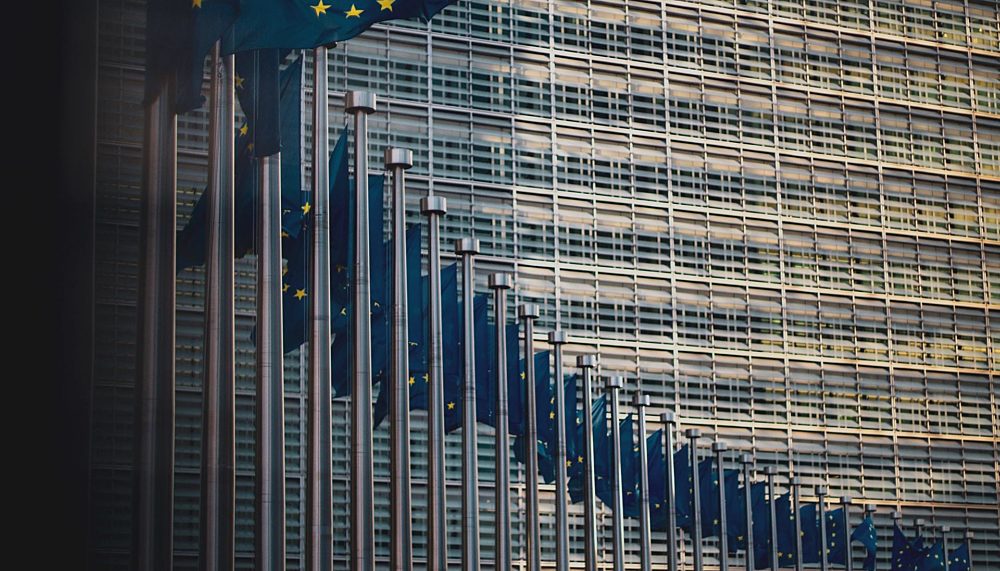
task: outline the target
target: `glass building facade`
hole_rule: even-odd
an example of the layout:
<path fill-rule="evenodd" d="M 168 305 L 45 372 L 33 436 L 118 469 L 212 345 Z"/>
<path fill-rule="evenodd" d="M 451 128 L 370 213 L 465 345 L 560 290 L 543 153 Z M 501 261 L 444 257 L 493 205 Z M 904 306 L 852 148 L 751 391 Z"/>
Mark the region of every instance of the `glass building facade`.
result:
<path fill-rule="evenodd" d="M 992 0 L 756 0 L 588 2 L 460 0 L 428 25 L 406 22 L 378 27 L 330 51 L 332 138 L 346 121 L 341 94 L 348 89 L 371 90 L 380 97 L 380 111 L 371 117 L 372 164 L 378 166 L 387 144 L 413 149 L 409 202 L 411 220 L 428 190 L 448 198 L 443 251 L 452 258 L 451 239 L 474 234 L 483 243 L 476 288 L 484 293 L 488 271 L 516 273 L 515 304 L 528 300 L 542 306 L 535 345 L 545 349 L 545 333 L 558 325 L 570 334 L 564 364 L 570 372 L 577 354 L 600 353 L 600 375 L 625 375 L 624 403 L 639 388 L 651 397 L 653 414 L 673 409 L 682 423 L 757 455 L 758 467 L 777 465 L 781 492 L 791 470 L 802 479 L 805 502 L 818 484 L 878 507 L 879 567 L 887 567 L 894 509 L 902 511 L 908 532 L 917 518 L 952 527 L 951 546 L 972 529 L 976 569 L 1000 569 L 1000 190 L 1000 15 Z M 130 0 L 101 1 L 99 17 L 95 343 L 91 451 L 90 555 L 97 569 L 127 569 L 130 541 L 138 201 L 141 170 L 144 3 Z M 203 274 L 196 269 L 178 274 L 175 567 L 197 567 Z M 254 260 L 237 263 L 238 567 L 252 568 Z M 295 350 L 285 359 L 288 568 L 303 565 L 305 354 Z M 203 110 L 178 119 L 178 223 L 183 226 L 206 179 L 207 118 Z M 348 564 L 349 407 L 334 401 L 334 550 L 337 569 Z M 426 450 L 424 413 L 414 412 L 414 555 L 424 556 Z M 377 556 L 388 561 L 388 438 L 386 425 L 376 431 Z M 492 547 L 493 444 L 481 426 L 480 466 L 484 556 Z M 448 439 L 449 553 L 459 562 L 459 433 Z M 554 561 L 554 487 L 542 487 L 542 558 Z M 513 511 L 515 561 L 523 561 L 524 497 L 518 495 Z M 572 558 L 583 561 L 582 505 L 571 507 Z M 638 565 L 637 523 L 626 519 L 628 563 Z M 599 526 L 606 563 L 610 563 L 610 512 L 603 509 Z M 654 564 L 666 564 L 665 533 L 653 533 Z M 523 493 L 524 471 L 516 465 L 513 481 Z M 305 106 L 311 105 L 311 73 L 307 70 Z M 709 564 L 716 564 L 714 544 L 707 541 Z"/>

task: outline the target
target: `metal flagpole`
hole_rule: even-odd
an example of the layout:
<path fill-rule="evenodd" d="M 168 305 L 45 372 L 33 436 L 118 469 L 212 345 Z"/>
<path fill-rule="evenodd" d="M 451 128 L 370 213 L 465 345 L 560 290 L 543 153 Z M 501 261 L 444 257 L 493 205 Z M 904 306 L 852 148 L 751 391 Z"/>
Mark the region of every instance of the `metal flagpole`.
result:
<path fill-rule="evenodd" d="M 915 520 L 914 524 L 916 537 L 920 537 L 922 535 L 924 524 L 925 526 L 925 521 L 922 517 Z"/>
<path fill-rule="evenodd" d="M 479 241 L 473 238 L 463 238 L 455 241 L 455 251 L 462 257 L 463 273 L 464 338 L 464 387 L 462 445 L 462 568 L 471 571 L 478 571 L 480 567 L 478 475 L 478 450 L 476 416 L 477 410 L 476 401 L 474 311 L 473 305 L 474 287 L 474 277 L 473 256 L 479 253 Z"/>
<path fill-rule="evenodd" d="M 950 526 L 941 526 L 942 538 L 942 546 L 944 554 L 944 570 L 949 571 L 949 553 L 947 535 L 951 530 Z M 851 567 L 852 566 L 848 565 L 848 571 L 851 571 Z"/>
<path fill-rule="evenodd" d="M 792 489 L 793 509 L 793 514 L 795 533 L 795 567 L 796 571 L 803 571 L 804 562 L 802 538 L 802 530 L 800 516 L 800 502 L 801 480 L 798 476 L 791 478 L 790 483 Z"/>
<path fill-rule="evenodd" d="M 777 473 L 777 468 L 774 466 L 766 466 L 765 473 L 767 479 L 769 511 L 770 515 L 770 566 L 773 571 L 778 571 L 780 564 L 778 556 L 777 541 L 776 501 L 774 485 L 774 479 Z"/>
<path fill-rule="evenodd" d="M 677 551 L 678 547 L 677 534 L 675 475 L 673 459 L 674 450 L 673 437 L 676 420 L 673 412 L 665 412 L 660 416 L 664 426 L 664 434 L 666 473 L 666 495 L 668 511 L 667 536 L 669 571 L 679 571 Z"/>
<path fill-rule="evenodd" d="M 494 291 L 494 307 L 496 355 L 495 436 L 495 543 L 494 566 L 495 570 L 505 570 L 511 568 L 511 553 L 510 478 L 509 471 L 510 455 L 508 413 L 508 401 L 506 335 L 506 291 L 512 287 L 512 280 L 510 274 L 502 273 L 494 273 L 489 276 L 488 286 Z"/>
<path fill-rule="evenodd" d="M 134 475 L 132 553 L 132 568 L 141 571 L 171 571 L 173 566 L 174 415 L 175 357 L 176 193 L 176 117 L 173 110 L 175 83 L 172 77 L 147 104 L 145 110 L 145 141 L 143 163 L 143 191 L 140 198 L 139 279 L 138 299 L 135 444 L 136 468 Z"/>
<path fill-rule="evenodd" d="M 612 510 L 613 532 L 613 570 L 618 571 L 624 571 L 624 543 L 623 500 L 621 466 L 622 453 L 620 440 L 619 411 L 618 397 L 620 390 L 624 385 L 624 377 L 614 376 L 607 381 L 607 394 L 610 406 L 612 447 L 611 478 L 613 503 Z"/>
<path fill-rule="evenodd" d="M 565 412 L 566 408 L 566 399 L 563 378 L 562 355 L 562 346 L 566 341 L 566 334 L 560 330 L 553 330 L 548 335 L 548 341 L 553 346 L 554 356 L 556 404 L 557 440 L 556 483 L 556 537 L 557 541 L 556 560 L 556 571 L 569 571 L 569 536 L 567 495 L 568 491 L 567 472 L 567 441 Z"/>
<path fill-rule="evenodd" d="M 972 541 L 974 537 L 974 533 L 970 530 L 965 530 L 964 538 L 968 546 L 968 568 L 970 571 L 975 568 L 973 566 L 972 545 Z"/>
<path fill-rule="evenodd" d="M 235 345 L 234 278 L 234 56 L 221 56 L 220 43 L 216 42 L 213 52 L 209 109 L 209 189 L 207 195 L 207 225 L 205 283 L 205 328 L 203 398 L 203 413 L 199 568 L 203 571 L 226 571 L 234 569 L 235 435 Z"/>
<path fill-rule="evenodd" d="M 541 571 L 541 562 L 538 487 L 539 487 L 538 468 L 538 445 L 536 380 L 534 364 L 533 324 L 540 314 L 538 304 L 526 303 L 518 307 L 518 317 L 524 321 L 525 340 L 524 349 L 526 388 L 525 393 L 527 406 L 525 412 L 526 420 L 525 457 L 527 515 L 526 519 L 527 527 L 527 571 Z"/>
<path fill-rule="evenodd" d="M 818 506 L 820 522 L 820 531 L 821 553 L 820 561 L 821 567 L 821 571 L 827 571 L 828 567 L 829 552 L 826 530 L 826 502 L 825 498 L 829 489 L 825 486 L 818 486 L 816 490 L 818 501 Z"/>
<path fill-rule="evenodd" d="M 725 442 L 716 440 L 712 445 L 712 450 L 716 455 L 716 461 L 719 484 L 718 488 L 720 516 L 719 515 L 720 531 L 720 571 L 728 571 L 728 545 L 726 504 L 725 491 L 724 452 L 729 449 Z"/>
<path fill-rule="evenodd" d="M 641 498 L 640 537 L 641 571 L 651 571 L 651 533 L 649 492 L 649 483 L 647 467 L 648 452 L 645 434 L 646 418 L 646 409 L 650 404 L 649 396 L 636 393 L 633 399 L 633 404 L 638 410 L 639 457 L 640 461 L 640 492 Z"/>
<path fill-rule="evenodd" d="M 692 475 L 693 493 L 693 511 L 692 534 L 694 567 L 696 571 L 703 571 L 702 537 L 701 520 L 700 486 L 698 468 L 697 441 L 701 434 L 701 430 L 692 428 L 685 431 L 685 434 L 690 442 L 690 460 Z"/>
<path fill-rule="evenodd" d="M 752 473 L 755 461 L 753 455 L 748 453 L 743 453 L 740 459 L 743 469 L 745 512 L 746 538 L 746 550 L 745 554 L 747 571 L 753 571 L 755 568 L 754 545 L 754 537 L 752 523 L 752 496 L 751 492 L 752 482 Z"/>
<path fill-rule="evenodd" d="M 317 47 L 313 53 L 314 90 L 313 105 L 312 194 L 314 219 L 312 227 L 310 292 L 314 293 L 311 299 L 311 316 L 309 346 L 307 438 L 308 442 L 306 493 L 306 568 L 310 571 L 330 571 L 332 564 L 332 462 L 331 405 L 331 314 L 330 297 L 325 293 L 330 291 L 329 241 L 330 233 L 329 175 L 328 168 L 328 82 L 327 47 Z"/>
<path fill-rule="evenodd" d="M 445 569 L 447 565 L 447 542 L 444 422 L 443 369 L 443 350 L 441 305 L 440 218 L 447 212 L 446 198 L 430 195 L 421 200 L 421 210 L 428 218 L 430 247 L 429 282 L 430 340 L 429 351 L 428 438 L 428 452 L 427 565 L 429 569 Z"/>
<path fill-rule="evenodd" d="M 853 561 L 851 545 L 850 511 L 851 497 L 849 496 L 842 496 L 840 499 L 843 509 L 844 524 L 845 558 L 847 571 L 853 571 Z"/>
<path fill-rule="evenodd" d="M 597 571 L 597 562 L 596 497 L 594 458 L 594 438 L 592 416 L 593 403 L 592 370 L 597 366 L 597 357 L 593 355 L 579 355 L 577 359 L 577 366 L 582 369 L 583 374 L 584 418 L 584 498 L 585 524 L 585 571 Z"/>
<path fill-rule="evenodd" d="M 393 241 L 394 251 L 392 345 L 393 349 L 390 376 L 392 380 L 390 399 L 390 432 L 391 464 L 390 499 L 391 519 L 390 568 L 394 571 L 408 571 L 412 566 L 411 493 L 409 407 L 408 316 L 406 249 L 405 170 L 412 167 L 412 151 L 404 149 L 387 148 L 384 155 L 385 166 L 393 172 Z"/>
<path fill-rule="evenodd" d="M 281 279 L 281 254 L 280 153 L 259 159 L 258 228 L 256 239 L 257 263 L 257 295 L 256 410 L 257 428 L 256 433 L 255 568 L 261 571 L 283 571 L 285 564 L 285 516 L 283 370 Z"/>
<path fill-rule="evenodd" d="M 352 571 L 369 571 L 374 568 L 374 516 L 371 366 L 370 277 L 368 171 L 368 146 L 367 115 L 376 111 L 376 97 L 374 93 L 350 90 L 345 97 L 345 111 L 354 115 L 355 125 L 355 214 L 354 265 L 351 323 L 352 340 L 354 344 L 351 410 L 352 419 L 351 434 L 352 455 L 350 493 L 351 543 L 352 548 L 351 567 Z M 381 244 L 381 235 L 377 239 Z"/>

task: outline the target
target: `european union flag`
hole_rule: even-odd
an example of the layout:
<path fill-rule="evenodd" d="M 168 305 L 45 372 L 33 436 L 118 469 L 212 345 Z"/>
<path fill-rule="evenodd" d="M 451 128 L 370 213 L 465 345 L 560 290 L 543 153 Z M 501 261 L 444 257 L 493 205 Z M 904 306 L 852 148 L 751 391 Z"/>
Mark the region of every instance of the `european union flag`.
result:
<path fill-rule="evenodd" d="M 803 555 L 803 563 L 818 563 L 820 559 L 821 546 L 819 521 L 818 516 L 818 506 L 815 504 L 806 504 L 800 510 L 800 515 L 802 535 Z"/>
<path fill-rule="evenodd" d="M 184 113 L 201 107 L 204 101 L 201 93 L 205 59 L 215 42 L 219 41 L 235 20 L 240 8 L 238 0 L 192 0 L 181 27 L 174 32 L 179 35 L 172 39 L 170 49 L 176 50 L 177 82 L 177 113 Z M 177 40 L 178 36 L 184 40 L 178 45 Z"/>
<path fill-rule="evenodd" d="M 524 363 L 519 357 L 519 346 L 520 326 L 519 322 L 507 324 L 506 329 L 507 371 L 509 416 L 508 421 L 510 435 L 519 436 L 523 434 L 524 430 L 525 400 L 525 382 Z"/>
<path fill-rule="evenodd" d="M 269 48 L 310 48 L 348 40 L 360 34 L 376 23 L 389 20 L 419 18 L 425 22 L 456 0 L 351 0 L 342 4 L 338 2 L 327 3 L 323 0 L 241 0 L 239 16 L 232 25 L 232 41 L 226 48 L 231 53 L 250 49 Z"/>
<path fill-rule="evenodd" d="M 477 344 L 477 420 L 489 426 L 495 426 L 496 386 L 495 372 L 497 364 L 496 353 L 495 324 L 487 322 L 485 299 L 480 313 L 474 316 L 480 325 L 476 326 Z M 524 367 L 523 360 L 518 358 L 518 347 L 519 324 L 515 322 L 506 325 L 508 402 L 508 427 L 510 435 L 519 436 L 523 430 L 523 392 L 522 379 Z M 483 364 L 489 364 L 485 369 Z M 515 448 L 515 454 L 520 454 Z"/>
<path fill-rule="evenodd" d="M 826 525 L 828 554 L 828 562 L 845 565 L 850 540 L 847 533 L 844 520 L 844 512 L 843 508 L 839 508 L 826 513 L 827 521 Z"/>
<path fill-rule="evenodd" d="M 479 294 L 474 297 L 473 331 L 475 340 L 475 378 L 477 394 L 477 421 L 490 426 L 494 426 L 492 415 L 493 403 L 496 382 L 492 374 L 494 368 L 495 342 L 488 318 L 488 296 Z"/>
<path fill-rule="evenodd" d="M 583 421 L 578 418 L 576 405 L 577 395 L 577 382 L 578 378 L 576 374 L 564 374 L 564 403 L 563 420 L 565 429 L 566 441 L 566 458 L 562 459 L 567 463 L 568 472 L 567 475 L 570 476 L 578 454 L 579 447 L 575 435 L 577 431 L 577 425 Z"/>
<path fill-rule="evenodd" d="M 457 264 L 452 264 L 441 269 L 442 329 L 442 339 L 444 354 L 460 352 L 457 292 Z M 452 431 L 461 425 L 461 414 L 457 414 L 462 400 L 460 367 L 457 363 L 461 356 L 454 355 L 443 362 L 445 421 L 445 431 Z M 429 396 L 428 387 L 430 380 L 428 369 L 419 370 L 411 364 L 412 380 L 410 395 L 410 410 L 427 410 Z M 423 307 L 421 311 L 422 323 L 429 328 L 429 276 L 425 276 Z M 447 320 L 453 321 L 451 326 L 444 326 Z"/>
<path fill-rule="evenodd" d="M 790 494 L 786 493 L 778 497 L 775 503 L 775 511 L 778 546 L 778 558 L 780 566 L 793 566 L 795 561 L 796 538 L 795 523 L 795 517 Z"/>
<path fill-rule="evenodd" d="M 617 462 L 621 481 L 623 508 L 623 515 L 627 517 L 638 518 L 640 514 L 639 490 L 638 486 L 640 476 L 638 472 L 640 465 L 638 461 L 638 445 L 634 443 L 635 425 L 633 416 L 630 412 L 627 417 L 619 422 L 620 427 L 619 434 L 621 457 Z"/>
<path fill-rule="evenodd" d="M 970 559 L 971 561 L 968 542 L 962 544 L 950 553 L 949 558 L 949 571 L 970 571 Z"/>
<path fill-rule="evenodd" d="M 593 402 L 590 420 L 593 432 L 593 443 L 595 486 L 598 497 L 607 505 L 611 505 L 610 467 L 611 455 L 610 437 L 608 433 L 606 395 L 602 395 Z M 581 467 L 575 470 L 570 480 L 569 490 L 572 503 L 583 501 L 584 487 L 584 473 L 582 468 L 585 461 L 585 449 L 583 432 L 584 428 L 582 424 L 578 428 L 578 449 L 577 464 Z"/>
<path fill-rule="evenodd" d="M 720 527 L 719 476 L 712 458 L 708 457 L 699 462 L 699 483 L 701 514 L 702 532 L 703 537 L 719 537 Z"/>
<path fill-rule="evenodd" d="M 557 446 L 555 430 L 555 392 L 551 381 L 549 367 L 551 354 L 547 351 L 534 354 L 536 405 L 536 422 L 538 442 L 538 470 L 547 484 L 555 481 L 555 457 Z M 515 440 L 515 460 L 524 464 L 526 458 L 526 441 L 524 435 L 520 435 Z"/>
<path fill-rule="evenodd" d="M 770 526 L 771 522 L 769 502 L 766 497 L 766 482 L 757 482 L 751 485 L 751 511 L 753 536 L 754 561 L 756 569 L 767 568 L 771 567 L 771 541 Z"/>
<path fill-rule="evenodd" d="M 898 525 L 894 525 L 892 553 L 890 558 L 891 564 L 891 571 L 916 571 L 919 560 L 923 557 L 922 540 L 918 538 L 911 543 L 905 535 Z M 919 541 L 920 545 L 915 545 Z"/>
<path fill-rule="evenodd" d="M 283 214 L 282 233 L 294 238 L 298 236 L 309 210 L 307 193 L 302 190 L 300 145 L 301 135 L 301 74 L 302 58 L 297 58 L 282 71 L 280 77 L 280 102 L 281 110 L 280 139 L 284 141 L 289 151 L 281 156 L 281 195 Z M 236 133 L 234 175 L 234 254 L 237 259 L 252 251 L 255 233 L 257 186 L 257 169 L 248 125 L 244 124 Z M 204 264 L 207 221 L 207 195 L 202 193 L 192 212 L 190 219 L 178 236 L 176 260 L 178 272 L 186 268 Z M 334 151 L 334 156 L 347 145 L 343 134 Z M 331 187 L 331 199 L 334 212 L 338 209 L 336 199 L 336 187 Z M 331 171 L 340 166 L 331 159 Z M 343 168 L 346 176 L 346 154 L 344 154 Z"/>
<path fill-rule="evenodd" d="M 693 472 L 690 460 L 690 452 L 689 445 L 685 444 L 682 448 L 674 452 L 672 460 L 674 464 L 674 477 L 676 512 L 676 523 L 678 527 L 689 530 L 692 524 L 693 518 Z"/>
<path fill-rule="evenodd" d="M 917 566 L 918 571 L 945 571 L 945 557 L 942 541 L 937 541 L 924 553 Z"/>
<path fill-rule="evenodd" d="M 743 490 L 740 486 L 740 471 L 728 469 L 724 471 L 724 490 L 726 501 L 727 529 L 728 545 L 730 552 L 734 553 L 746 545 L 746 508 Z"/>
<path fill-rule="evenodd" d="M 649 485 L 650 518 L 652 530 L 661 531 L 666 530 L 668 519 L 668 508 L 666 500 L 666 466 L 663 451 L 663 432 L 661 428 L 647 438 L 647 470 Z"/>
<path fill-rule="evenodd" d="M 851 535 L 851 540 L 860 542 L 864 545 L 866 552 L 866 557 L 863 566 L 866 571 L 874 571 L 876 562 L 877 542 L 877 535 L 871 515 L 866 515 L 858 526 L 854 530 Z"/>

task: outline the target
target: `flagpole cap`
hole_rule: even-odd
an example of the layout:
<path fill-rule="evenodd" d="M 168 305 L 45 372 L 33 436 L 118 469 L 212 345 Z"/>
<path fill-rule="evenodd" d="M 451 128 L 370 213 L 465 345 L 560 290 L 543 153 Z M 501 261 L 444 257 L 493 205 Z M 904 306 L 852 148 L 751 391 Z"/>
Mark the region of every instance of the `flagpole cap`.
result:
<path fill-rule="evenodd" d="M 866 504 L 864 508 L 864 510 L 866 514 L 875 513 L 877 510 L 877 506 L 873 504 Z"/>
<path fill-rule="evenodd" d="M 362 91 L 348 91 L 345 95 L 345 111 L 349 113 L 373 113 L 376 109 L 376 94 L 372 92 Z"/>
<path fill-rule="evenodd" d="M 824 496 L 828 494 L 828 487 L 823 485 L 816 487 L 816 492 L 817 496 Z"/>
<path fill-rule="evenodd" d="M 701 430 L 696 428 L 690 428 L 685 430 L 685 436 L 690 439 L 694 439 L 699 438 L 702 436 Z"/>
<path fill-rule="evenodd" d="M 562 330 L 554 330 L 549 332 L 548 337 L 549 343 L 554 345 L 563 344 L 567 342 L 567 337 L 566 333 Z"/>
<path fill-rule="evenodd" d="M 581 368 L 592 368 L 597 366 L 597 355 L 581 355 L 577 357 L 577 366 Z"/>
<path fill-rule="evenodd" d="M 753 454 L 747 453 L 743 453 L 740 457 L 740 462 L 745 465 L 752 465 L 756 462 Z"/>
<path fill-rule="evenodd" d="M 456 253 L 462 255 L 467 254 L 474 255 L 480 253 L 480 244 L 478 239 L 466 237 L 468 238 L 459 238 L 454 241 Z"/>
<path fill-rule="evenodd" d="M 840 497 L 840 503 L 846 506 L 851 504 L 852 500 L 851 496 L 846 496 L 846 495 Z"/>
<path fill-rule="evenodd" d="M 676 423 L 676 418 L 675 413 L 669 411 L 661 414 L 660 418 L 662 422 L 672 425 L 672 424 Z"/>
<path fill-rule="evenodd" d="M 384 155 L 384 163 L 387 168 L 394 168 L 398 167 L 404 169 L 410 169 L 413 165 L 413 154 L 411 150 L 407 149 L 393 147 L 385 148 Z"/>
<path fill-rule="evenodd" d="M 947 525 L 943 525 L 942 527 L 941 525 L 941 532 L 943 533 L 947 533 L 951 532 L 951 527 Z"/>
<path fill-rule="evenodd" d="M 769 465 L 764 468 L 764 471 L 765 475 L 769 476 L 773 476 L 777 475 L 777 469 L 774 465 Z"/>
<path fill-rule="evenodd" d="M 511 274 L 502 272 L 497 272 L 489 275 L 488 280 L 488 288 L 500 290 L 510 289 L 512 286 L 512 278 Z"/>
<path fill-rule="evenodd" d="M 914 525 L 918 527 L 921 527 L 925 525 L 926 521 L 922 518 L 919 518 L 915 520 Z"/>
<path fill-rule="evenodd" d="M 424 197 L 420 202 L 421 210 L 423 214 L 431 214 L 444 215 L 447 211 L 447 202 L 445 197 L 433 195 Z"/>
<path fill-rule="evenodd" d="M 640 408 L 650 406 L 650 399 L 648 395 L 637 393 L 633 395 L 632 403 L 634 407 Z"/>
<path fill-rule="evenodd" d="M 540 310 L 538 305 L 534 303 L 522 303 L 518 308 L 518 317 L 522 319 L 537 319 L 540 315 Z"/>
<path fill-rule="evenodd" d="M 720 441 L 716 441 L 712 443 L 712 452 L 723 452 L 728 450 L 728 445 L 724 442 Z"/>
<path fill-rule="evenodd" d="M 796 476 L 793 476 L 789 481 L 790 485 L 794 486 L 798 486 L 801 485 L 801 478 Z"/>
<path fill-rule="evenodd" d="M 970 530 L 966 530 L 964 534 L 964 538 L 970 540 L 974 538 L 975 536 L 974 532 Z"/>
<path fill-rule="evenodd" d="M 609 389 L 616 390 L 624 387 L 624 378 L 621 376 L 613 376 L 608 379 L 606 387 Z"/>
<path fill-rule="evenodd" d="M 895 510 L 891 512 L 891 518 L 897 522 L 902 519 L 903 515 L 901 511 Z"/>

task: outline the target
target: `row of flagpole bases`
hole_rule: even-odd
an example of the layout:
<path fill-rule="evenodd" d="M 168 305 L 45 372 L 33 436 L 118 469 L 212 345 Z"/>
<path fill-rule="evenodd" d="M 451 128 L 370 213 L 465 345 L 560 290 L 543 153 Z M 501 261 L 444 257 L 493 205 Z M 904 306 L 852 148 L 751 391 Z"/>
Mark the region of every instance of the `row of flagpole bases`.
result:
<path fill-rule="evenodd" d="M 144 451 L 136 475 L 141 492 L 136 517 L 157 522 L 135 538 L 144 548 L 134 550 L 134 569 L 171 569 L 172 508 L 172 431 L 161 428 L 173 425 L 173 248 L 176 123 L 166 94 L 147 105 L 147 143 L 142 214 L 148 238 L 143 241 L 140 344 L 143 383 L 139 386 L 140 420 L 154 423 L 160 430 L 140 426 Z M 206 248 L 206 326 L 200 568 L 229 570 L 234 567 L 234 489 L 233 146 L 233 57 L 218 54 L 213 56 L 210 117 L 209 235 Z M 285 569 L 284 461 L 281 323 L 280 173 L 277 155 L 260 160 L 257 247 L 257 384 L 255 568 L 268 571 Z M 391 569 L 406 570 L 413 566 L 411 517 L 407 341 L 405 174 L 413 161 L 411 151 L 389 148 L 384 161 L 393 178 L 393 234 L 395 257 L 390 413 L 391 481 Z M 330 417 L 330 307 L 326 296 L 312 306 L 309 372 L 306 568 L 313 571 L 332 568 L 332 483 Z M 374 517 L 370 321 L 368 311 L 352 311 L 353 358 L 350 509 L 351 569 L 359 571 L 374 569 Z M 420 202 L 430 226 L 431 335 L 428 460 L 428 569 L 447 568 L 447 548 L 440 264 L 440 217 L 448 211 L 445 199 L 431 194 Z M 489 275 L 496 317 L 496 425 L 495 548 L 491 558 L 497 570 L 512 568 L 506 344 L 507 291 L 514 284 L 510 274 Z M 466 302 L 462 490 L 462 569 L 480 569 L 474 346 L 472 304 Z M 313 291 L 329 291 L 330 204 L 326 196 L 328 131 L 325 47 L 315 50 L 313 185 L 315 216 L 312 249 Z M 354 307 L 369 307 L 367 116 L 377 110 L 374 93 L 348 92 L 345 108 L 355 119 L 355 228 Z M 527 393 L 526 514 L 526 560 L 529 571 L 541 570 L 533 324 L 540 314 L 536 304 L 519 305 L 517 315 L 524 322 Z M 593 426 L 584 423 L 585 569 L 597 570 L 598 558 Z M 632 404 L 639 410 L 641 479 L 640 560 L 643 571 L 652 569 L 649 491 L 645 434 L 647 396 L 637 394 Z M 559 460 L 556 487 L 556 569 L 569 570 L 569 538 L 565 463 Z M 477 240 L 460 238 L 455 245 L 463 265 L 463 298 L 472 300 Z M 699 479 L 694 477 L 692 542 L 694 571 L 703 570 Z M 607 384 L 615 458 L 620 456 L 618 395 L 625 379 L 611 376 Z M 624 568 L 623 509 L 612 510 L 612 566 L 617 571 Z M 547 336 L 555 351 L 557 411 L 566 411 L 562 382 L 562 349 L 567 334 L 557 330 Z M 668 544 L 678 546 L 673 463 L 667 461 Z M 584 384 L 584 411 L 591 411 L 596 355 L 578 356 Z M 773 465 L 764 469 L 770 493 L 770 561 L 778 561 Z M 753 458 L 745 453 L 741 459 L 746 487 L 747 545 L 753 545 L 750 498 Z M 673 452 L 674 414 L 663 413 L 666 451 Z M 611 475 L 615 505 L 623 506 L 621 474 L 616 468 Z M 819 486 L 821 537 L 826 554 L 825 487 Z M 693 465 L 697 465 L 699 429 L 686 430 Z M 559 459 L 565 458 L 567 439 L 563 420 L 557 420 Z M 728 571 L 726 532 L 720 536 L 720 570 Z M 712 446 L 720 471 L 728 447 L 718 440 Z M 801 534 L 797 517 L 796 569 L 801 569 Z M 668 549 L 669 569 L 679 569 L 678 549 Z M 745 568 L 754 569 L 753 548 L 745 550 Z M 719 485 L 720 517 L 725 518 L 725 494 Z M 798 514 L 799 480 L 791 479 Z M 843 497 L 846 530 L 851 498 Z"/>

